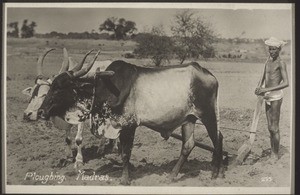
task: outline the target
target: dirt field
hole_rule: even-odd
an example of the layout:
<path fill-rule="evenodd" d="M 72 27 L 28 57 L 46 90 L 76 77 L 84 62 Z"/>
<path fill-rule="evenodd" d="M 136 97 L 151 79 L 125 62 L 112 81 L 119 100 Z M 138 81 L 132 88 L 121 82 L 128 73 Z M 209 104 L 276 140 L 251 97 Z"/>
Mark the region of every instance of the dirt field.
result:
<path fill-rule="evenodd" d="M 62 60 L 62 47 L 66 47 L 71 55 L 78 61 L 89 49 L 102 47 L 103 52 L 99 56 L 99 60 L 113 59 L 123 59 L 138 65 L 149 65 L 150 61 L 141 59 L 126 59 L 122 57 L 125 52 L 134 48 L 134 42 L 101 41 L 67 40 L 50 40 L 47 45 L 46 40 L 40 39 L 21 40 L 17 39 L 9 39 L 7 45 L 6 128 L 6 151 L 7 185 L 59 185 L 58 180 L 52 180 L 45 183 L 26 177 L 26 173 L 34 172 L 38 175 L 48 175 L 52 174 L 63 175 L 67 177 L 60 185 L 86 185 L 117 186 L 121 175 L 121 159 L 119 154 L 108 154 L 104 156 L 96 153 L 99 140 L 88 131 L 84 132 L 83 153 L 85 163 L 83 169 L 86 175 L 107 175 L 109 180 L 99 181 L 84 180 L 78 176 L 78 172 L 73 167 L 74 163 L 62 166 L 62 162 L 65 157 L 65 132 L 56 128 L 51 124 L 43 121 L 33 122 L 23 122 L 23 112 L 27 106 L 29 99 L 21 93 L 23 89 L 34 84 L 36 60 L 39 54 L 46 47 L 54 47 L 59 49 L 48 55 L 45 61 L 45 73 L 55 74 L 59 70 Z M 229 167 L 225 174 L 225 178 L 219 178 L 211 181 L 211 169 L 210 162 L 212 158 L 212 153 L 196 147 L 192 152 L 175 182 L 168 183 L 166 177 L 175 164 L 180 154 L 181 142 L 173 138 L 166 141 L 157 133 L 144 127 L 137 128 L 131 160 L 132 166 L 132 186 L 176 186 L 243 187 L 287 187 L 291 185 L 290 181 L 291 157 L 292 153 L 291 146 L 291 122 L 292 118 L 291 91 L 293 84 L 284 91 L 285 95 L 282 107 L 280 127 L 281 133 L 280 159 L 276 162 L 268 161 L 270 150 L 269 134 L 267 128 L 265 112 L 263 111 L 258 124 L 258 131 L 253 149 L 249 157 L 242 166 Z M 263 67 L 262 63 L 237 62 L 199 61 L 200 65 L 209 69 L 217 78 L 220 84 L 219 97 L 221 128 L 224 136 L 224 150 L 235 155 L 238 149 L 249 137 L 249 133 L 230 130 L 222 127 L 233 128 L 244 130 L 250 129 L 256 98 L 253 93 Z M 195 133 L 197 141 L 211 145 L 208 135 L 203 126 L 197 123 Z M 291 83 L 291 60 L 286 60 Z M 76 129 L 71 133 L 74 139 Z M 77 150 L 73 145 L 74 154 Z M 180 134 L 180 128 L 175 131 Z"/>

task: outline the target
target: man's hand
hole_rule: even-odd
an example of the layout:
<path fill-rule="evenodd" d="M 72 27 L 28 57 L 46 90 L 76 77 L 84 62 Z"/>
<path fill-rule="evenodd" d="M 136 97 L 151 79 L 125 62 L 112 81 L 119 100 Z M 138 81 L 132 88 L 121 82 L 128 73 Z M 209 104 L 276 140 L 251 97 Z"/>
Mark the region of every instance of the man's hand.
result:
<path fill-rule="evenodd" d="M 255 90 L 255 94 L 258 95 L 263 96 L 265 92 L 266 93 L 267 92 L 265 88 L 257 87 Z"/>

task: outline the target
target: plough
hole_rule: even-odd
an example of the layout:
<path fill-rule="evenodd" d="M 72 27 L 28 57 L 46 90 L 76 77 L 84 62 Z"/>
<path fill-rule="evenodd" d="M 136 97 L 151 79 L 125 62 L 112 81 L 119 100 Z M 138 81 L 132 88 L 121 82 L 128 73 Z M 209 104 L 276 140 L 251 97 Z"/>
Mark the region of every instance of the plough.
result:
<path fill-rule="evenodd" d="M 195 146 L 196 146 L 203 149 L 213 152 L 214 150 L 214 148 L 205 144 L 199 142 L 195 140 Z M 172 133 L 171 136 L 172 137 L 182 141 L 182 136 L 179 135 L 175 133 Z M 228 152 L 224 151 L 223 150 L 223 154 L 224 156 L 228 156 Z"/>
<path fill-rule="evenodd" d="M 259 96 L 258 96 L 256 108 L 254 112 L 253 118 L 250 131 L 245 130 L 245 131 L 242 132 L 248 132 L 250 133 L 250 137 L 238 150 L 236 157 L 233 162 L 233 164 L 237 165 L 242 163 L 246 157 L 250 152 L 255 139 L 256 132 L 259 118 L 259 116 L 261 112 L 263 101 L 263 97 Z M 195 146 L 213 152 L 214 150 L 214 148 L 208 145 L 201 143 L 200 142 L 195 140 Z M 171 136 L 172 137 L 182 141 L 182 136 L 178 134 L 174 133 L 172 133 Z M 223 151 L 222 155 L 223 154 L 225 157 L 229 157 L 227 156 L 230 155 L 227 151 Z M 222 128 L 240 131 L 243 131 L 237 129 L 222 127 Z M 200 123 L 196 123 L 201 125 L 203 125 Z"/>

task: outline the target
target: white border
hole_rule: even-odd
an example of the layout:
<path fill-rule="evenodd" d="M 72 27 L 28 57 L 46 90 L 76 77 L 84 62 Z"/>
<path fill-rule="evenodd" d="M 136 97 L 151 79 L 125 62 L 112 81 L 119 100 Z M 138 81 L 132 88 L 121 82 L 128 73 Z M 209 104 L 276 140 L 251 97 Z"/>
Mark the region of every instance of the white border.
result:
<path fill-rule="evenodd" d="M 127 194 L 136 194 L 140 193 L 145 194 L 153 194 L 158 191 L 161 194 L 182 194 L 186 193 L 193 194 L 243 194 L 247 193 L 256 194 L 288 194 L 293 193 L 294 181 L 294 169 L 295 141 L 294 134 L 295 126 L 293 121 L 295 121 L 294 99 L 293 93 L 295 93 L 295 58 L 295 45 L 291 43 L 291 57 L 292 69 L 290 86 L 292 90 L 291 101 L 292 114 L 294 115 L 291 119 L 290 130 L 291 139 L 292 143 L 290 145 L 291 150 L 290 165 L 291 187 L 172 187 L 134 187 L 136 186 L 121 187 L 107 186 L 109 187 L 95 186 L 44 186 L 22 185 L 6 185 L 7 179 L 6 150 L 6 131 L 7 123 L 5 111 L 7 110 L 6 103 L 6 89 L 7 85 L 6 81 L 7 71 L 7 54 L 6 49 L 7 37 L 6 33 L 3 33 L 3 57 L 4 55 L 3 77 L 2 77 L 4 86 L 2 95 L 4 104 L 2 113 L 4 121 L 4 145 L 2 153 L 5 155 L 3 160 L 5 172 L 3 189 L 5 193 L 56 193 L 54 194 L 63 193 L 82 194 L 86 193 L 109 194 L 114 194 L 118 193 Z M 7 25 L 7 8 L 63 8 L 75 8 L 80 6 L 80 8 L 156 8 L 183 9 L 187 8 L 198 9 L 266 9 L 270 10 L 275 9 L 282 10 L 292 10 L 293 27 L 295 30 L 295 20 L 294 22 L 295 10 L 293 4 L 289 3 L 281 4 L 255 3 L 257 4 L 241 3 L 4 3 L 4 9 L 5 11 L 3 15 L 4 20 L 3 25 L 4 32 L 6 32 Z M 292 33 L 292 41 L 295 38 L 293 30 Z"/>
<path fill-rule="evenodd" d="M 45 7 L 58 8 L 62 8 L 62 4 L 63 4 L 63 8 L 75 7 L 86 8 L 157 8 L 155 9 L 162 8 L 172 8 L 183 9 L 187 8 L 196 9 L 246 9 L 280 9 L 290 10 L 292 8 L 292 4 L 282 3 L 275 4 L 263 3 L 102 3 L 86 3 L 4 3 L 6 7 L 21 7 L 36 8 Z"/>
<path fill-rule="evenodd" d="M 94 193 L 101 194 L 154 194 L 158 192 L 160 194 L 183 194 L 185 193 L 192 194 L 243 194 L 251 192 L 251 194 L 287 194 L 291 193 L 289 187 L 178 187 L 174 186 L 168 187 L 141 187 L 129 186 L 119 187 L 107 186 L 103 187 L 97 186 L 22 186 L 16 185 L 14 186 L 7 186 L 7 192 L 10 193 L 41 193 L 41 192 L 58 194 L 56 193 L 81 194 L 89 193 L 92 194 Z"/>
<path fill-rule="evenodd" d="M 2 138 L 3 139 L 2 146 L 3 144 L 2 154 L 4 154 L 2 162 L 3 163 L 2 168 L 2 173 L 5 173 L 4 176 L 2 175 L 2 179 L 4 177 L 4 182 L 6 182 L 1 184 L 5 184 L 3 186 L 3 191 L 6 189 L 7 185 L 7 163 L 6 159 L 7 155 L 7 142 L 6 138 L 7 134 L 6 132 L 7 126 L 7 119 L 6 114 L 7 106 L 6 102 L 7 86 L 7 50 L 6 52 L 7 44 L 7 18 L 7 10 L 6 6 L 2 8 L 5 9 L 5 14 L 3 14 L 3 27 L 2 25 L 3 31 L 3 43 L 2 47 L 3 53 L 3 67 L 2 65 L 3 74 L 2 81 L 3 85 L 2 98 L 3 96 L 2 116 L 4 121 L 2 124 L 3 128 L 4 128 L 2 132 L 3 133 Z M 3 169 L 4 166 L 4 171 Z"/>

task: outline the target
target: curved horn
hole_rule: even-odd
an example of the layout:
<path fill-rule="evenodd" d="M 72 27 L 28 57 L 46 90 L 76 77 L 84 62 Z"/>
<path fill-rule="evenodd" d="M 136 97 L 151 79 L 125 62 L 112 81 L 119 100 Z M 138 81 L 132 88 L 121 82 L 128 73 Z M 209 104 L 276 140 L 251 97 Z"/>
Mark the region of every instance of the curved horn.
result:
<path fill-rule="evenodd" d="M 103 76 L 111 77 L 116 73 L 113 71 L 100 71 L 100 67 L 99 69 L 97 69 L 96 75 L 98 75 L 100 77 L 105 77 Z"/>
<path fill-rule="evenodd" d="M 37 62 L 37 73 L 38 77 L 40 75 L 44 75 L 42 71 L 43 61 L 47 54 L 51 51 L 56 50 L 53 48 L 46 50 L 43 54 L 39 56 L 39 58 Z"/>
<path fill-rule="evenodd" d="M 61 69 L 60 68 L 59 74 L 68 70 L 69 66 L 69 58 L 68 60 L 69 56 L 68 58 L 68 53 L 66 48 L 63 48 L 63 61 Z"/>
<path fill-rule="evenodd" d="M 78 71 L 83 67 L 84 61 L 85 61 L 87 56 L 94 51 L 94 49 L 92 50 L 85 54 L 85 55 L 82 61 L 75 67 L 70 71 L 73 71 L 74 73 Z"/>
<path fill-rule="evenodd" d="M 74 67 L 78 65 L 78 61 L 77 63 L 72 57 L 69 57 L 69 69 L 73 69 Z"/>
<path fill-rule="evenodd" d="M 92 67 L 97 58 L 100 53 L 100 50 L 99 50 L 94 57 L 94 58 L 86 67 L 81 69 L 80 71 L 76 72 L 73 73 L 73 76 L 76 77 L 80 77 L 88 73 L 88 72 Z"/>

